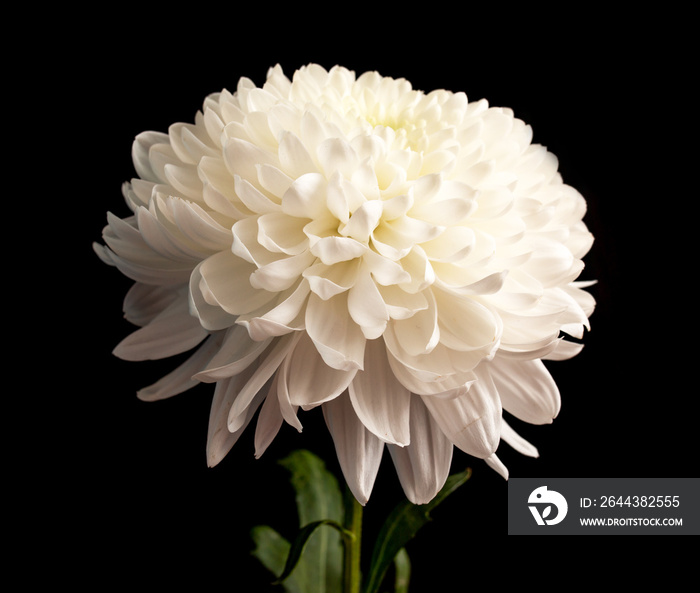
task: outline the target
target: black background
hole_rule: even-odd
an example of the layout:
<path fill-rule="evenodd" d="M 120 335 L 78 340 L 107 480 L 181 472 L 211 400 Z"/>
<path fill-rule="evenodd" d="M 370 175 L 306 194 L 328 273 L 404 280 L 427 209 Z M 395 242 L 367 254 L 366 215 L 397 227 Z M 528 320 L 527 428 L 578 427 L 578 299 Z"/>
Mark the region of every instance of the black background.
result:
<path fill-rule="evenodd" d="M 278 460 L 296 447 L 310 447 L 337 472 L 332 446 L 319 413 L 304 414 L 302 435 L 286 426 L 260 461 L 253 457 L 253 430 L 249 430 L 217 468 L 206 468 L 205 445 L 212 386 L 203 386 L 164 402 L 139 402 L 134 393 L 172 368 L 170 363 L 124 363 L 111 355 L 112 348 L 133 329 L 121 317 L 121 303 L 130 282 L 98 260 L 90 245 L 99 239 L 107 211 L 127 215 L 120 184 L 134 175 L 129 153 L 134 136 L 145 129 L 164 131 L 175 121 L 192 121 L 206 94 L 234 86 L 242 75 L 262 85 L 267 68 L 279 62 L 287 74 L 309 62 L 408 78 L 417 89 L 446 88 L 511 109 L 534 128 L 534 139 L 557 155 L 564 180 L 582 193 L 590 206 L 585 220 L 596 238 L 583 277 L 599 280 L 592 291 L 599 303 L 581 356 L 549 366 L 562 391 L 562 412 L 552 425 L 534 427 L 512 422 L 540 450 L 540 459 L 525 459 L 504 445 L 497 452 L 515 477 L 697 477 L 691 409 L 698 383 L 689 384 L 697 323 L 693 220 L 697 204 L 697 144 L 687 144 L 698 126 L 685 86 L 690 74 L 685 38 L 678 30 L 684 15 L 615 14 L 581 9 L 540 13 L 499 9 L 481 11 L 424 6 L 414 13 L 381 15 L 372 7 L 280 12 L 268 6 L 247 12 L 192 5 L 174 19 L 145 19 L 141 10 L 91 15 L 91 25 L 78 25 L 74 15 L 56 14 L 57 24 L 47 36 L 34 36 L 19 53 L 31 67 L 19 69 L 28 76 L 17 83 L 16 105 L 32 100 L 30 144 L 23 154 L 31 169 L 24 177 L 24 216 L 38 218 L 45 228 L 32 227 L 31 245 L 40 250 L 27 268 L 33 289 L 18 290 L 22 346 L 17 357 L 30 410 L 16 423 L 23 435 L 18 458 L 31 472 L 31 506 L 60 521 L 54 528 L 38 525 L 32 535 L 40 541 L 74 532 L 81 543 L 60 547 L 70 555 L 103 567 L 120 557 L 119 575 L 168 548 L 226 557 L 208 564 L 208 571 L 236 576 L 232 590 L 266 591 L 267 577 L 249 557 L 249 527 L 265 522 L 288 532 L 295 523 L 292 495 Z M 507 533 L 506 482 L 481 462 L 456 451 L 453 469 L 473 468 L 471 480 L 434 512 L 434 519 L 408 548 L 414 564 L 414 591 L 425 591 L 430 581 L 441 590 L 469 580 L 475 553 L 497 554 Z M 402 494 L 387 454 L 365 513 L 367 540 Z M 28 57 L 28 47 L 41 48 L 40 57 Z"/>

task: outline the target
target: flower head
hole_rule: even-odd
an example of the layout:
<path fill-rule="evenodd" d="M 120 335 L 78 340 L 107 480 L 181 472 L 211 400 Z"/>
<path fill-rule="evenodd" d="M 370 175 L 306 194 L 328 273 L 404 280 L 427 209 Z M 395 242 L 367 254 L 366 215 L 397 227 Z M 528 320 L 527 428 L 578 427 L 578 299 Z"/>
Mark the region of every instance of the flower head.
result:
<path fill-rule="evenodd" d="M 156 400 L 174 395 L 200 382 L 215 383 L 207 449 L 210 466 L 224 457 L 259 410 L 255 432 L 256 455 L 261 455 L 285 422 L 301 430 L 304 411 L 321 406 L 349 487 L 361 502 L 368 500 L 386 444 L 408 498 L 417 503 L 428 502 L 446 481 L 454 446 L 508 474 L 494 453 L 501 438 L 526 455 L 537 455 L 501 418 L 504 409 L 528 423 L 550 423 L 559 411 L 560 392 L 541 360 L 570 358 L 582 347 L 565 336 L 581 337 L 595 302 L 576 280 L 593 239 L 582 220 L 587 205 L 580 194 L 562 181 L 554 155 L 532 141 L 532 130 L 508 109 L 489 107 L 485 100 L 470 103 L 464 93 L 415 91 L 408 81 L 309 64 L 287 78 L 279 66 L 270 69 L 262 88 L 243 77 L 233 93 L 225 90 L 207 97 L 193 124 L 176 123 L 165 133 L 147 132 L 136 137 L 132 156 L 138 177 L 124 186 L 124 195 L 133 215 L 123 220 L 110 214 L 98 254 L 136 282 L 125 298 L 125 317 L 140 327 L 117 346 L 115 354 L 129 360 L 155 359 L 192 351 L 190 358 L 166 377 L 139 392 L 141 399 Z"/>

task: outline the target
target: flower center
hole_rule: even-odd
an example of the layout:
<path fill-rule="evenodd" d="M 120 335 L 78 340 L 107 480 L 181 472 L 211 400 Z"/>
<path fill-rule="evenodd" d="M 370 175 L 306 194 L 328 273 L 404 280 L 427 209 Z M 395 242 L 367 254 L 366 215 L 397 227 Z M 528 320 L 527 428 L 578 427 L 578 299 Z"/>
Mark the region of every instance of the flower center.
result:
<path fill-rule="evenodd" d="M 420 120 L 416 121 L 404 114 L 384 113 L 377 114 L 371 113 L 365 116 L 365 120 L 372 126 L 379 135 L 385 136 L 386 131 L 391 131 L 393 136 L 391 144 L 395 148 L 401 150 L 410 150 L 416 152 L 420 152 L 421 148 L 421 139 L 425 134 L 425 122 Z"/>

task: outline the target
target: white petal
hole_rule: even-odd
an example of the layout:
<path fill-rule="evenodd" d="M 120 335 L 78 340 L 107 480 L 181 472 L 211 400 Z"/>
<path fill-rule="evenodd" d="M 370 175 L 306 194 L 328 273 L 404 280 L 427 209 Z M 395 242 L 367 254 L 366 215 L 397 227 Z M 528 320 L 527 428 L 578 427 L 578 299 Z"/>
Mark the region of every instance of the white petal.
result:
<path fill-rule="evenodd" d="M 362 368 L 364 359 L 365 338 L 359 326 L 354 323 L 348 313 L 347 297 L 344 293 L 331 298 L 325 301 L 313 293 L 309 297 L 306 313 L 306 330 L 316 346 L 324 360 L 329 366 L 341 370 L 356 370 Z"/>
<path fill-rule="evenodd" d="M 262 312 L 257 311 L 247 315 L 240 315 L 235 322 L 246 327 L 252 339 L 258 341 L 264 340 L 271 336 L 281 336 L 293 331 L 304 329 L 304 307 L 310 289 L 307 281 L 301 280 L 297 285 L 280 294 L 274 302 L 267 304 Z"/>
<path fill-rule="evenodd" d="M 249 216 L 253 213 L 243 205 L 235 193 L 233 176 L 225 167 L 221 160 L 209 157 L 205 157 L 199 162 L 198 171 L 203 183 L 203 198 L 206 205 L 216 213 L 233 220 L 238 220 Z"/>
<path fill-rule="evenodd" d="M 109 263 L 115 265 L 123 274 L 137 282 L 154 285 L 172 285 L 186 283 L 193 268 L 193 262 L 187 261 L 175 261 L 164 257 L 154 252 L 135 227 L 126 220 L 122 220 L 108 212 L 108 223 L 103 232 L 103 239 L 113 253 L 105 253 Z"/>
<path fill-rule="evenodd" d="M 438 194 L 443 183 L 442 178 L 439 174 L 430 174 L 419 177 L 412 186 L 411 193 L 413 200 L 417 207 L 430 203 Z"/>
<path fill-rule="evenodd" d="M 269 164 L 261 164 L 258 168 L 258 179 L 262 189 L 266 190 L 269 194 L 278 198 L 280 202 L 282 197 L 293 182 L 292 178 L 287 175 L 278 168 Z"/>
<path fill-rule="evenodd" d="M 232 315 L 238 315 L 248 313 L 257 309 L 269 302 L 275 297 L 275 293 L 254 288 L 247 279 L 255 271 L 256 267 L 228 251 L 224 251 L 210 257 L 202 263 L 199 270 L 203 281 L 218 305 L 228 313 Z"/>
<path fill-rule="evenodd" d="M 137 210 L 136 214 L 139 230 L 143 239 L 154 252 L 167 259 L 184 263 L 191 262 L 191 268 L 201 260 L 202 254 L 193 249 L 189 249 L 187 244 L 182 241 L 178 236 L 169 229 L 150 211 L 142 207 Z M 156 208 L 157 204 L 154 203 L 153 207 Z"/>
<path fill-rule="evenodd" d="M 270 152 L 276 151 L 278 147 L 277 139 L 275 135 L 271 130 L 269 118 L 269 111 L 251 111 L 246 114 L 245 119 L 239 132 L 230 131 L 231 135 L 247 136 L 254 144 L 261 147 Z M 227 124 L 226 133 L 229 134 L 229 127 Z M 235 129 L 236 124 L 231 124 L 231 127 Z"/>
<path fill-rule="evenodd" d="M 280 211 L 280 205 L 272 200 L 260 190 L 247 180 L 238 176 L 234 176 L 234 185 L 237 195 L 249 210 L 254 213 L 261 214 Z"/>
<path fill-rule="evenodd" d="M 432 500 L 445 483 L 449 475 L 453 453 L 453 444 L 444 434 L 427 410 L 420 398 L 414 395 L 411 399 L 410 422 L 411 443 L 405 447 L 390 445 L 388 447 L 401 484 L 408 499 L 414 504 L 425 504 Z"/>
<path fill-rule="evenodd" d="M 214 382 L 237 374 L 244 370 L 260 356 L 271 342 L 271 338 L 257 342 L 252 340 L 244 327 L 236 325 L 228 329 L 216 355 L 211 359 L 206 367 L 195 375 L 196 379 L 205 382 Z"/>
<path fill-rule="evenodd" d="M 309 150 L 315 153 L 318 145 L 331 136 L 325 126 L 325 122 L 321 121 L 324 116 L 320 113 L 316 114 L 317 110 L 312 107 L 304 111 L 301 117 L 300 126 L 300 136 L 305 146 L 309 147 Z"/>
<path fill-rule="evenodd" d="M 159 401 L 184 392 L 193 387 L 200 382 L 192 377 L 203 367 L 207 364 L 210 359 L 218 350 L 221 340 L 217 337 L 211 336 L 183 363 L 150 386 L 140 389 L 137 393 L 138 400 L 147 401 Z"/>
<path fill-rule="evenodd" d="M 505 271 L 494 272 L 482 277 L 476 277 L 472 279 L 466 284 L 459 286 L 453 286 L 445 283 L 438 279 L 436 285 L 445 293 L 460 298 L 481 295 L 493 295 L 501 290 L 509 271 Z M 438 278 L 440 278 L 440 268 L 439 264 L 433 264 Z"/>
<path fill-rule="evenodd" d="M 460 386 L 475 379 L 472 371 L 484 358 L 484 353 L 479 350 L 461 352 L 453 351 L 440 343 L 428 353 L 415 356 L 408 355 L 399 342 L 393 329 L 393 324 L 390 322 L 384 335 L 390 362 L 397 378 L 412 392 L 423 395 L 440 393 Z"/>
<path fill-rule="evenodd" d="M 160 132 L 143 132 L 136 136 L 132 146 L 132 158 L 135 169 L 140 178 L 145 180 L 157 182 L 163 180 L 158 178 L 152 167 L 149 158 L 150 147 L 159 144 L 169 144 L 170 141 L 168 135 Z"/>
<path fill-rule="evenodd" d="M 168 163 L 163 166 L 163 175 L 168 184 L 184 197 L 195 202 L 203 202 L 203 183 L 198 174 L 197 168 L 192 165 L 180 165 L 172 163 Z"/>
<path fill-rule="evenodd" d="M 504 409 L 523 421 L 534 424 L 548 424 L 558 415 L 561 405 L 560 393 L 557 385 L 541 360 L 514 360 L 498 357 L 489 363 L 485 363 L 498 391 Z"/>
<path fill-rule="evenodd" d="M 408 292 L 419 292 L 425 290 L 434 283 L 436 278 L 434 269 L 425 252 L 420 246 L 416 245 L 402 258 L 400 263 L 409 274 L 412 279 L 408 282 L 401 283 L 401 288 Z"/>
<path fill-rule="evenodd" d="M 431 414 L 446 435 L 458 448 L 475 457 L 486 458 L 495 452 L 499 444 L 502 409 L 495 386 L 488 373 L 481 371 L 478 376 L 478 380 L 471 384 L 467 393 L 455 398 L 439 398 L 428 396 L 422 396 L 423 401 Z"/>
<path fill-rule="evenodd" d="M 410 441 L 409 415 L 411 396 L 408 390 L 398 382 L 391 369 L 383 340 L 368 340 L 365 352 L 364 370 L 358 371 L 349 387 L 350 400 L 357 415 L 364 425 L 381 440 L 401 446 L 407 445 Z"/>
<path fill-rule="evenodd" d="M 203 280 L 200 272 L 202 263 L 193 270 L 190 278 L 189 291 L 189 299 L 190 309 L 197 317 L 202 327 L 210 331 L 215 331 L 227 328 L 234 324 L 236 320 L 236 316 L 225 311 L 217 304 L 211 295 L 207 286 Z"/>
<path fill-rule="evenodd" d="M 293 179 L 297 179 L 309 173 L 317 173 L 318 169 L 311 156 L 302 142 L 293 132 L 285 131 L 282 135 L 280 141 L 278 154 L 282 170 Z"/>
<path fill-rule="evenodd" d="M 311 252 L 321 260 L 324 264 L 329 265 L 350 261 L 363 255 L 368 249 L 367 245 L 349 237 L 328 236 L 321 238 L 315 242 L 311 248 Z"/>
<path fill-rule="evenodd" d="M 193 243 L 211 252 L 221 251 L 231 247 L 232 240 L 231 229 L 225 227 L 217 221 L 198 204 L 177 199 L 171 201 L 172 214 L 175 222 L 184 235 Z"/>
<path fill-rule="evenodd" d="M 508 480 L 509 476 L 509 472 L 507 468 L 496 455 L 495 453 L 484 459 L 487 465 L 493 469 L 498 473 L 505 479 Z"/>
<path fill-rule="evenodd" d="M 288 376 L 289 368 L 283 364 L 276 374 L 273 383 L 275 389 L 277 402 L 281 416 L 287 423 L 295 428 L 301 433 L 302 427 L 297 415 L 299 408 L 291 403 L 288 388 Z"/>
<path fill-rule="evenodd" d="M 336 397 L 346 389 L 356 374 L 356 369 L 346 370 L 338 370 L 328 366 L 324 361 L 312 341 L 303 331 L 292 352 L 288 354 L 283 364 L 283 371 L 291 404 L 309 409 Z"/>
<path fill-rule="evenodd" d="M 187 300 L 182 297 L 168 307 L 148 324 L 132 333 L 119 343 L 112 353 L 125 360 L 137 361 L 142 360 L 157 360 L 185 352 L 193 348 L 205 339 L 209 333 L 200 324 L 197 318 L 190 315 Z"/>
<path fill-rule="evenodd" d="M 283 213 L 274 212 L 262 215 L 257 219 L 258 229 L 257 241 L 270 251 L 292 255 L 296 255 L 301 253 L 308 248 L 308 239 L 303 230 L 303 226 L 298 219 L 289 216 Z"/>
<path fill-rule="evenodd" d="M 404 270 L 400 263 L 391 260 L 381 256 L 372 250 L 367 250 L 363 256 L 363 261 L 367 266 L 374 279 L 379 285 L 388 286 L 410 282 L 411 278 L 410 274 Z"/>
<path fill-rule="evenodd" d="M 447 226 L 457 224 L 464 220 L 474 209 L 474 204 L 471 199 L 466 199 L 455 197 L 447 199 L 438 200 L 412 208 L 410 212 L 410 216 L 438 225 Z M 473 193 L 472 189 L 469 193 Z"/>
<path fill-rule="evenodd" d="M 338 459 L 342 472 L 351 491 L 360 504 L 365 505 L 369 499 L 381 462 L 384 447 L 384 443 L 366 429 L 355 414 L 348 396 L 342 395 L 326 403 L 322 407 L 327 425 L 333 439 Z"/>
<path fill-rule="evenodd" d="M 254 368 L 254 372 L 250 376 L 249 380 L 242 386 L 228 414 L 228 429 L 232 432 L 236 431 L 247 418 L 251 404 L 255 401 L 266 382 L 270 379 L 280 366 L 284 359 L 293 348 L 299 338 L 299 334 L 289 334 L 277 339 L 277 341 L 255 367 L 251 366 L 240 374 L 248 373 L 248 369 Z"/>
<path fill-rule="evenodd" d="M 303 272 L 303 277 L 307 279 L 311 290 L 323 300 L 327 300 L 332 297 L 348 290 L 355 284 L 360 266 L 360 258 L 356 260 L 344 263 L 343 265 L 327 265 L 321 262 L 312 265 Z"/>
<path fill-rule="evenodd" d="M 334 173 L 338 172 L 346 178 L 350 178 L 353 173 L 359 166 L 359 160 L 354 150 L 345 140 L 338 138 L 329 138 L 322 141 L 318 146 L 316 151 L 319 161 L 327 179 Z"/>
<path fill-rule="evenodd" d="M 546 360 L 561 361 L 570 359 L 579 354 L 583 350 L 584 344 L 573 342 L 566 340 L 558 340 L 553 350 L 539 357 Z"/>
<path fill-rule="evenodd" d="M 380 286 L 379 289 L 389 314 L 392 319 L 406 319 L 412 316 L 418 311 L 425 310 L 428 306 L 428 301 L 423 293 L 408 293 L 397 287 L 389 285 L 390 286 Z"/>
<path fill-rule="evenodd" d="M 297 283 L 302 276 L 302 274 L 316 259 L 314 255 L 308 251 L 295 255 L 282 257 L 255 270 L 250 276 L 250 285 L 254 288 L 263 290 L 275 293 L 284 291 L 290 288 Z"/>
<path fill-rule="evenodd" d="M 215 156 L 217 153 L 216 149 L 211 145 L 211 140 L 202 126 L 185 123 L 173 123 L 168 130 L 168 136 L 173 149 L 179 158 L 184 162 L 195 166 L 204 155 Z"/>
<path fill-rule="evenodd" d="M 532 239 L 532 256 L 522 266 L 523 270 L 531 274 L 541 282 L 546 287 L 553 287 L 573 281 L 579 274 L 583 267 L 583 263 L 579 260 L 575 259 L 569 250 L 558 241 L 550 240 L 540 236 L 536 240 Z"/>
<path fill-rule="evenodd" d="M 381 294 L 378 289 L 367 268 L 363 267 L 358 275 L 356 282 L 348 291 L 348 308 L 350 316 L 362 329 L 363 333 L 367 339 L 373 339 L 382 335 L 389 319 L 389 315 Z"/>
<path fill-rule="evenodd" d="M 416 311 L 414 315 L 406 319 L 392 321 L 391 326 L 396 343 L 410 356 L 416 356 L 431 352 L 437 345 L 440 340 L 440 331 L 438 325 L 438 308 L 432 291 L 427 290 L 422 293 L 427 301 L 427 307 L 422 310 Z"/>
<path fill-rule="evenodd" d="M 342 224 L 338 227 L 338 231 L 344 236 L 353 238 L 363 243 L 367 243 L 372 233 L 379 223 L 383 210 L 381 201 L 377 200 L 365 202 L 358 208 L 354 211 L 347 222 Z"/>
<path fill-rule="evenodd" d="M 434 262 L 455 262 L 464 258 L 473 248 L 475 241 L 475 235 L 472 229 L 466 227 L 456 226 L 452 226 L 447 228 L 436 238 L 421 244 L 429 259 Z"/>
<path fill-rule="evenodd" d="M 328 181 L 326 200 L 329 212 L 332 213 L 335 218 L 343 223 L 347 223 L 351 213 L 365 203 L 366 199 L 359 189 L 336 172 L 331 175 Z"/>
<path fill-rule="evenodd" d="M 409 193 L 398 195 L 383 201 L 383 219 L 389 221 L 394 220 L 406 214 L 413 205 L 414 203 L 413 195 Z"/>
<path fill-rule="evenodd" d="M 234 223 L 232 227 L 232 234 L 233 240 L 231 250 L 233 254 L 258 267 L 265 265 L 276 260 L 279 256 L 279 250 L 270 250 L 267 245 L 260 243 L 260 230 L 258 222 L 258 217 L 250 216 L 242 219 Z"/>
<path fill-rule="evenodd" d="M 539 453 L 536 447 L 527 441 L 517 433 L 513 429 L 505 420 L 502 420 L 501 427 L 501 439 L 523 455 L 536 458 L 539 457 Z"/>
<path fill-rule="evenodd" d="M 231 138 L 226 141 L 223 152 L 225 164 L 231 176 L 237 176 L 248 181 L 254 185 L 256 184 L 258 167 L 265 164 L 276 166 L 277 164 L 275 156 L 259 147 L 245 140 L 237 138 Z"/>
<path fill-rule="evenodd" d="M 280 408 L 276 393 L 277 387 L 277 379 L 278 375 L 276 375 L 271 387 L 261 407 L 257 422 L 254 441 L 255 451 L 255 457 L 260 458 L 278 433 L 284 421 Z"/>
<path fill-rule="evenodd" d="M 137 282 L 129 289 L 124 299 L 123 309 L 125 319 L 133 324 L 141 327 L 146 325 L 178 299 L 182 298 L 182 294 L 180 290 L 175 290 L 171 287 L 149 285 Z"/>
<path fill-rule="evenodd" d="M 240 374 L 217 383 L 210 412 L 206 450 L 207 462 L 210 468 L 217 465 L 225 456 L 236 442 L 254 415 L 263 398 L 261 397 L 246 409 L 235 431 L 229 431 L 228 422 L 229 411 L 240 390 L 249 379 L 253 371 L 252 367 Z"/>
<path fill-rule="evenodd" d="M 397 359 L 392 352 L 388 351 L 389 362 L 396 377 L 404 386 L 412 392 L 420 395 L 439 396 L 448 391 L 459 388 L 475 380 L 473 372 L 469 371 L 460 371 L 449 365 L 449 356 L 442 347 L 438 346 L 434 351 L 422 358 L 427 359 L 417 361 L 424 365 L 420 367 L 411 366 Z M 439 372 L 442 367 L 447 372 Z"/>
<path fill-rule="evenodd" d="M 489 309 L 475 299 L 467 297 L 456 297 L 441 290 L 433 289 L 438 315 L 440 341 L 450 348 L 459 351 L 482 350 L 487 357 L 497 346 L 501 336 L 502 326 L 500 316 Z"/>
<path fill-rule="evenodd" d="M 326 181 L 319 173 L 308 173 L 294 179 L 292 184 L 282 197 L 282 208 L 285 214 L 300 218 L 314 219 L 323 217 L 327 213 L 326 202 Z"/>
<path fill-rule="evenodd" d="M 402 257 L 409 253 L 413 245 L 433 240 L 444 231 L 444 227 L 437 226 L 420 220 L 403 216 L 391 221 L 385 221 L 374 230 L 372 237 L 378 252 L 387 251 L 386 256 L 391 257 L 392 247 L 394 252 L 403 254 Z"/>
<path fill-rule="evenodd" d="M 380 199 L 380 192 L 375 170 L 372 162 L 368 158 L 360 164 L 360 165 L 353 173 L 350 180 L 353 186 L 357 188 L 364 197 L 368 200 L 373 200 Z"/>

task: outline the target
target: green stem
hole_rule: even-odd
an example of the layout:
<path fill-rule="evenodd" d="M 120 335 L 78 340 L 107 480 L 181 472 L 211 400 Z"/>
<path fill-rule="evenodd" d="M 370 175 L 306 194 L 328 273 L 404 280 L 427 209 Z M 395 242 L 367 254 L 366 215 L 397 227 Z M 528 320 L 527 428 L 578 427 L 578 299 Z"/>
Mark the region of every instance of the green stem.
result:
<path fill-rule="evenodd" d="M 361 545 L 362 529 L 363 507 L 356 499 L 349 489 L 346 488 L 345 499 L 345 529 L 349 531 L 352 535 L 345 538 L 344 573 L 344 586 L 343 593 L 360 593 L 361 589 Z"/>

